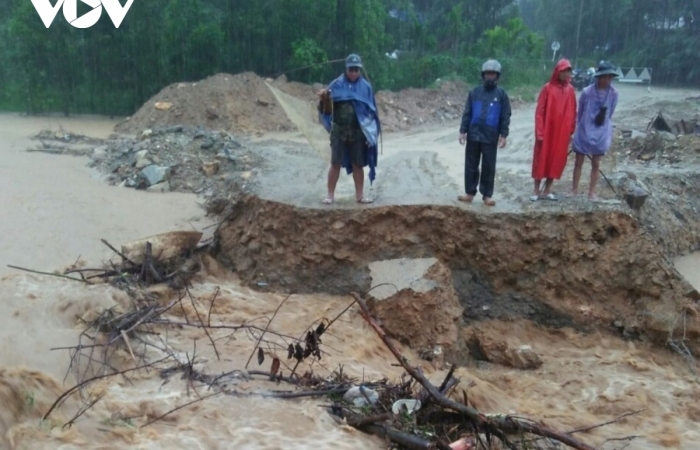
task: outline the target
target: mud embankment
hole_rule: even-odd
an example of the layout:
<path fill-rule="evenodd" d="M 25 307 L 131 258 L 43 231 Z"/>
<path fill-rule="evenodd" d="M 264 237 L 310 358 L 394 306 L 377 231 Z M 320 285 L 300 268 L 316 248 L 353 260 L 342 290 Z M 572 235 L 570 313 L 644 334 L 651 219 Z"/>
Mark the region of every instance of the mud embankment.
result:
<path fill-rule="evenodd" d="M 450 266 L 467 322 L 493 318 L 524 317 L 549 326 L 574 326 L 581 329 L 610 328 L 626 335 L 665 341 L 680 316 L 686 317 L 686 336 L 697 342 L 699 333 L 697 293 L 679 274 L 635 218 L 627 213 L 604 211 L 582 213 L 478 214 L 458 207 L 438 206 L 397 206 L 350 210 L 304 209 L 247 196 L 235 206 L 233 215 L 218 231 L 218 258 L 236 271 L 244 282 L 297 293 L 324 292 L 338 294 L 370 288 L 368 263 L 385 259 L 436 257 Z"/>
<path fill-rule="evenodd" d="M 644 206 L 636 215 L 642 223 L 644 227 L 669 258 L 700 250 L 700 173 L 687 171 L 687 173 L 653 174 L 642 174 L 638 176 L 628 172 L 623 175 L 620 185 L 624 192 L 630 181 L 651 193 Z"/>

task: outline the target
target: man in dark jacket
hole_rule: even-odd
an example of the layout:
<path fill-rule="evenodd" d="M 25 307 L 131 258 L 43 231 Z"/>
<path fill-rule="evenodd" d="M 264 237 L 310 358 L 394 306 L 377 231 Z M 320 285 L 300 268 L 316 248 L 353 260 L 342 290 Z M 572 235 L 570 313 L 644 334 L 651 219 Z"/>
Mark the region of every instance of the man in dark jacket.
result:
<path fill-rule="evenodd" d="M 473 89 L 469 94 L 461 121 L 459 141 L 461 146 L 466 143 L 465 172 L 465 190 L 466 194 L 458 197 L 459 201 L 472 202 L 477 192 L 477 186 L 482 195 L 484 203 L 488 206 L 494 206 L 496 202 L 492 199 L 494 186 L 497 152 L 498 147 L 505 147 L 509 131 L 511 112 L 509 97 L 505 91 L 496 85 L 501 73 L 501 66 L 496 60 L 490 60 L 483 64 L 481 74 L 484 84 Z M 481 159 L 481 174 L 478 170 Z"/>

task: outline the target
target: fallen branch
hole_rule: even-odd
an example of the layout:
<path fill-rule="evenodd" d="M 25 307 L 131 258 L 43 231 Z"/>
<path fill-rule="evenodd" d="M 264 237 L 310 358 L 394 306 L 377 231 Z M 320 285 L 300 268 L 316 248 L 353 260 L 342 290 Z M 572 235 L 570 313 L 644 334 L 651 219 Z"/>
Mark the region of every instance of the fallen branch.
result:
<path fill-rule="evenodd" d="M 390 413 L 385 413 L 375 416 L 364 417 L 358 415 L 355 417 L 345 417 L 345 423 L 355 428 L 359 428 L 368 425 L 391 420 L 395 417 Z"/>
<path fill-rule="evenodd" d="M 477 425 L 484 428 L 502 432 L 507 434 L 525 432 L 552 439 L 577 450 L 595 450 L 595 448 L 577 440 L 571 436 L 545 426 L 517 419 L 509 416 L 501 417 L 487 417 L 474 408 L 461 404 L 447 398 L 418 370 L 410 365 L 405 357 L 399 352 L 381 327 L 371 316 L 368 306 L 358 293 L 351 293 L 361 308 L 363 318 L 375 331 L 409 375 L 419 382 L 433 398 L 435 403 L 443 407 L 461 413 Z"/>
<path fill-rule="evenodd" d="M 273 392 L 251 393 L 242 394 L 240 393 L 227 393 L 227 395 L 250 397 L 261 396 L 261 397 L 270 398 L 291 399 L 313 397 L 325 396 L 333 394 L 343 395 L 350 389 L 346 387 L 338 388 L 314 391 L 290 392 Z"/>
<path fill-rule="evenodd" d="M 197 399 L 187 403 L 179 406 L 173 409 L 158 417 L 153 419 L 140 427 L 143 428 L 152 424 L 179 410 L 191 405 L 202 401 L 215 396 L 221 394 L 221 392 L 216 392 L 205 396 L 197 398 Z"/>
<path fill-rule="evenodd" d="M 87 280 L 72 277 L 65 275 L 57 274 L 55 273 L 45 272 L 29 269 L 11 265 L 8 265 L 7 267 L 18 270 L 36 274 L 56 277 L 66 279 L 83 283 L 87 284 Z"/>
<path fill-rule="evenodd" d="M 442 450 L 450 450 L 449 446 L 444 444 L 431 442 L 415 435 L 402 432 L 385 425 L 367 425 L 362 429 L 370 433 L 390 440 L 410 450 L 431 450 L 435 449 Z"/>
<path fill-rule="evenodd" d="M 73 269 L 65 271 L 64 274 L 65 275 L 76 273 L 80 274 L 85 273 L 92 272 L 96 272 L 107 273 L 106 269 L 101 269 L 85 268 L 83 269 Z"/>
<path fill-rule="evenodd" d="M 357 302 L 355 301 L 354 301 L 350 304 L 333 319 L 331 320 L 325 328 L 325 332 L 326 331 L 341 317 Z"/>
<path fill-rule="evenodd" d="M 604 423 L 598 424 L 583 428 L 577 429 L 567 432 L 567 434 L 581 433 L 593 430 L 594 429 L 603 427 L 617 422 L 627 417 L 638 414 L 646 410 L 645 408 L 639 410 L 631 412 L 626 413 L 610 421 Z"/>
<path fill-rule="evenodd" d="M 211 313 L 214 306 L 214 304 L 218 295 L 220 291 L 220 287 L 217 287 L 216 291 L 211 301 L 207 319 L 207 326 L 211 327 Z"/>
<path fill-rule="evenodd" d="M 253 357 L 258 349 L 258 347 L 269 327 L 279 311 L 284 304 L 291 296 L 290 293 L 278 306 L 274 313 L 272 317 L 268 322 L 266 326 L 258 340 L 245 366 L 246 370 L 247 369 Z"/>
<path fill-rule="evenodd" d="M 108 242 L 104 239 L 101 239 L 101 242 L 104 244 L 114 252 L 118 255 L 123 258 L 123 260 L 129 263 L 133 266 L 138 266 L 135 263 L 121 252 L 119 251 Z"/>
<path fill-rule="evenodd" d="M 127 373 L 136 371 L 154 366 L 166 360 L 170 359 L 170 355 L 155 362 L 114 373 L 100 375 L 83 381 L 77 384 L 59 396 L 42 418 L 45 421 L 57 406 L 66 398 L 91 382 L 110 377 L 119 375 L 123 375 Z"/>
<path fill-rule="evenodd" d="M 444 380 L 438 389 L 441 394 L 446 395 L 448 391 L 458 384 L 459 380 L 453 377 L 453 375 L 457 367 L 456 365 L 452 365 L 446 376 Z M 432 396 L 426 390 L 422 390 L 419 396 L 422 406 L 420 407 L 425 408 L 429 405 L 432 400 Z M 465 405 L 467 404 L 465 401 Z"/>
<path fill-rule="evenodd" d="M 86 412 L 90 409 L 106 395 L 103 393 L 95 399 L 89 403 L 80 408 L 80 409 L 73 418 L 63 425 L 63 429 L 71 427 L 75 422 L 79 418 Z"/>
<path fill-rule="evenodd" d="M 220 355 L 216 346 L 216 345 L 207 328 L 204 324 L 203 320 L 200 315 L 197 308 L 193 297 L 191 293 L 187 287 L 185 287 L 186 292 L 190 299 L 192 305 L 194 309 L 196 315 L 206 335 L 213 347 L 217 360 L 221 361 Z"/>
<path fill-rule="evenodd" d="M 351 426 L 392 441 L 397 444 L 401 445 L 405 448 L 412 450 L 426 450 L 441 449 L 450 450 L 450 447 L 441 443 L 434 443 L 413 434 L 405 433 L 394 429 L 379 422 L 391 421 L 395 417 L 390 413 L 386 413 L 374 416 L 365 417 L 351 413 L 343 417 L 336 415 L 330 410 L 331 417 L 339 424 Z"/>
<path fill-rule="evenodd" d="M 143 264 L 142 265 L 140 275 L 140 279 L 145 282 L 149 285 L 155 282 L 160 282 L 161 278 L 153 265 L 152 245 L 151 242 L 146 242 L 146 247 Z"/>
<path fill-rule="evenodd" d="M 262 376 L 275 381 L 283 381 L 287 383 L 296 385 L 299 384 L 299 380 L 295 378 L 284 377 L 277 374 L 273 374 L 269 372 L 259 371 L 248 371 L 249 376 Z"/>
<path fill-rule="evenodd" d="M 619 438 L 612 438 L 608 439 L 599 445 L 596 449 L 596 450 L 600 450 L 606 444 L 610 442 L 615 442 L 628 441 L 630 442 L 635 439 L 642 437 L 643 436 L 639 436 L 633 435 L 634 436 L 630 436 Z M 619 450 L 623 450 L 631 444 L 628 444 L 623 447 Z"/>
<path fill-rule="evenodd" d="M 265 331 L 266 329 L 253 325 L 212 325 L 210 326 L 194 323 L 166 320 L 153 320 L 149 323 L 156 325 L 175 326 L 199 328 L 206 328 L 214 330 L 223 329 L 232 331 L 245 330 Z M 279 337 L 292 340 L 296 342 L 302 342 L 302 340 L 295 337 L 268 330 L 267 333 L 273 334 Z M 222 339 L 220 338 L 216 340 Z"/>

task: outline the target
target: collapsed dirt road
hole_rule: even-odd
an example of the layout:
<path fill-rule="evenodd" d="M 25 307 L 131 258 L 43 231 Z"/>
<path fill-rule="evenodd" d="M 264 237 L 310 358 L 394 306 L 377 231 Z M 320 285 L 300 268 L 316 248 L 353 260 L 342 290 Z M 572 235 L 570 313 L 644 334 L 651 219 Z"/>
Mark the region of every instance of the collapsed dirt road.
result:
<path fill-rule="evenodd" d="M 496 207 L 488 208 L 478 201 L 468 207 L 456 200 L 463 189 L 464 151 L 457 141 L 458 120 L 448 125 L 428 126 L 385 136 L 377 170 L 377 179 L 369 191 L 375 202 L 364 209 L 398 205 L 450 205 L 481 214 L 593 211 L 604 210 L 632 213 L 624 199 L 625 194 L 638 187 L 651 193 L 645 210 L 638 215 L 654 238 L 672 256 L 698 249 L 700 226 L 697 215 L 700 210 L 700 171 L 697 157 L 700 139 L 692 136 L 690 146 L 681 147 L 682 162 L 667 163 L 660 147 L 658 159 L 648 162 L 634 160 L 623 153 L 611 152 L 603 161 L 602 169 L 613 188 L 601 177 L 597 190 L 602 201 L 592 203 L 584 196 L 572 198 L 566 196 L 571 187 L 574 158 L 572 154 L 562 179 L 554 185 L 560 200 L 531 202 L 529 198 L 532 194 L 531 163 L 534 138 L 534 105 L 523 105 L 514 109 L 508 146 L 499 152 L 495 193 Z M 325 197 L 327 167 L 301 135 L 287 134 L 267 135 L 264 140 L 259 139 L 258 152 L 267 162 L 263 175 L 252 180 L 252 192 L 261 198 L 299 207 L 330 209 L 320 201 Z M 615 118 L 618 135 L 624 130 L 645 130 L 650 120 L 662 109 L 682 118 L 700 114 L 700 103 L 694 99 L 695 91 L 657 88 L 649 91 L 639 86 L 618 85 L 620 102 Z M 336 193 L 337 202 L 331 208 L 356 208 L 352 178 L 342 174 Z M 586 193 L 589 183 L 590 164 L 585 164 L 580 190 Z M 662 145 L 675 146 L 674 141 Z"/>

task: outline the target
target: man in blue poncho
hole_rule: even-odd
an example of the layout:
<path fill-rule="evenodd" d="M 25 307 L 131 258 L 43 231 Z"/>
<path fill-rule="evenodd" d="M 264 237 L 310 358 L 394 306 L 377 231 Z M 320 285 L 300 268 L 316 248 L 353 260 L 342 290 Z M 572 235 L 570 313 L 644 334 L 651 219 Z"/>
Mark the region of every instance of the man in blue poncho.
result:
<path fill-rule="evenodd" d="M 319 108 L 320 119 L 326 129 L 330 133 L 331 155 L 331 164 L 328 174 L 328 191 L 323 203 L 332 205 L 341 168 L 345 168 L 347 173 L 353 175 L 355 186 L 355 196 L 358 203 L 372 203 L 372 199 L 364 196 L 364 167 L 369 165 L 369 178 L 372 183 L 375 178 L 375 170 L 377 163 L 377 144 L 380 128 L 375 98 L 371 85 L 361 74 L 362 62 L 358 55 L 352 54 L 346 58 L 345 73 L 333 81 L 327 88 L 322 90 L 320 94 L 322 105 L 324 100 L 333 106 Z"/>

